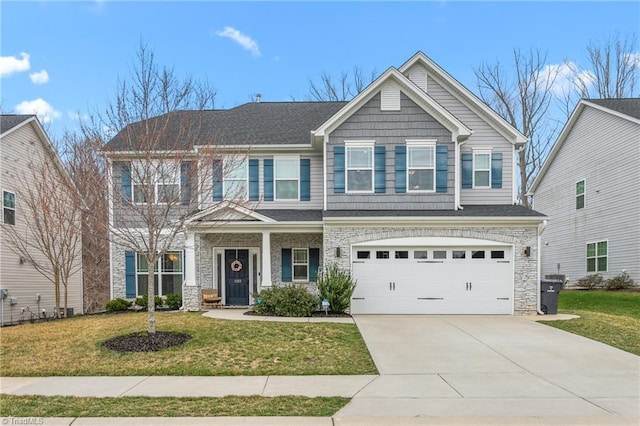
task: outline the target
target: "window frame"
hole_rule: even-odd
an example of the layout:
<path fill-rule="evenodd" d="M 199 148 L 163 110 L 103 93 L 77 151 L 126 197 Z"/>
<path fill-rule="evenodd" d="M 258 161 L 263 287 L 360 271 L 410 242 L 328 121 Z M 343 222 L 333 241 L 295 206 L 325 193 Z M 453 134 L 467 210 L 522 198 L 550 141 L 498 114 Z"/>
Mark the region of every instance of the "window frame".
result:
<path fill-rule="evenodd" d="M 492 150 L 488 149 L 482 149 L 478 150 L 472 150 L 472 189 L 491 189 L 492 177 Z M 477 181 L 476 176 L 476 172 L 488 172 L 488 176 L 487 185 L 479 185 L 475 182 Z M 488 168 L 479 168 L 476 166 L 477 162 L 476 157 L 482 155 L 488 155 Z"/>
<path fill-rule="evenodd" d="M 248 200 L 249 196 L 249 158 L 247 157 L 240 161 L 238 165 L 228 164 L 233 161 L 227 158 L 223 160 L 223 169 L 224 175 L 222 179 L 223 193 L 223 200 Z M 244 182 L 244 188 L 245 190 L 244 197 L 235 197 L 229 198 L 227 192 L 231 182 Z M 228 176 L 231 172 L 235 172 L 240 169 L 244 163 L 244 179 L 236 177 L 230 178 Z"/>
<path fill-rule="evenodd" d="M 300 201 L 300 191 L 301 187 L 300 170 L 300 156 L 274 156 L 273 161 L 273 189 L 274 201 Z M 291 161 L 295 159 L 296 165 L 296 175 L 297 193 L 296 198 L 282 198 L 278 197 L 278 181 L 295 181 L 291 178 L 278 178 L 278 163 L 281 161 Z"/>
<path fill-rule="evenodd" d="M 154 200 L 151 203 L 155 205 L 167 205 L 170 201 L 160 201 L 160 187 L 176 185 L 177 189 L 174 202 L 180 202 L 181 195 L 182 173 L 180 162 L 172 161 L 174 169 L 173 175 L 175 182 L 169 182 L 159 179 L 160 171 L 164 171 L 163 167 L 167 166 L 168 161 L 158 160 L 149 160 L 149 168 L 153 176 L 151 176 L 152 184 L 154 188 L 153 193 Z M 141 183 L 136 181 L 140 177 L 140 173 L 136 172 L 137 165 L 144 165 L 144 161 L 138 160 L 132 160 L 130 164 L 131 174 L 131 199 L 135 204 L 140 205 L 149 204 L 148 200 L 138 201 L 136 197 L 136 187 L 146 187 L 145 183 Z"/>
<path fill-rule="evenodd" d="M 351 141 L 345 141 L 345 193 L 356 194 L 370 194 L 374 193 L 375 185 L 375 140 L 355 140 Z M 369 171 L 371 184 L 369 189 L 363 190 L 349 190 L 349 171 Z M 370 163 L 369 167 L 350 167 L 349 163 L 350 155 L 350 150 L 356 148 L 367 148 L 370 152 Z"/>
<path fill-rule="evenodd" d="M 576 210 L 581 210 L 585 208 L 586 204 L 586 182 L 585 178 L 575 182 L 575 188 Z M 578 186 L 581 182 L 582 184 L 582 192 L 578 194 Z M 581 196 L 582 198 L 582 204 L 583 205 L 579 206 L 579 200 Z"/>
<path fill-rule="evenodd" d="M 180 277 L 182 281 L 180 287 L 184 284 L 184 273 L 185 261 L 183 251 L 179 250 L 170 250 L 165 253 L 157 260 L 154 270 L 154 296 L 168 296 L 162 291 L 163 285 L 162 287 L 163 276 L 171 275 Z M 139 277 L 141 276 L 148 277 L 148 264 L 146 269 L 141 270 L 140 259 L 147 261 L 142 252 L 136 252 L 135 262 L 136 280 L 136 297 L 144 296 L 139 291 Z M 180 256 L 179 270 L 170 271 L 165 269 L 164 261 L 166 256 L 173 255 L 171 254 Z M 156 282 L 159 291 L 155 292 L 155 291 Z M 182 295 L 182 290 L 177 294 Z M 147 281 L 147 293 L 149 284 Z"/>
<path fill-rule="evenodd" d="M 2 189 L 2 193 L 3 197 L 2 198 L 2 223 L 12 226 L 16 226 L 16 215 L 17 211 L 16 206 L 16 196 L 15 192 Z M 11 193 L 13 201 L 13 207 L 7 207 L 5 203 L 5 195 Z M 13 211 L 13 223 L 7 222 L 7 216 L 5 210 Z"/>
<path fill-rule="evenodd" d="M 310 265 L 309 248 L 291 248 L 291 257 L 292 273 L 291 277 L 293 282 L 309 282 L 309 263 Z M 305 278 L 296 278 L 295 267 L 298 266 L 306 266 L 306 274 Z M 296 251 L 300 252 L 304 252 L 306 257 L 306 262 L 296 262 Z"/>
<path fill-rule="evenodd" d="M 609 249 L 608 244 L 608 240 L 602 240 L 598 241 L 592 241 L 586 243 L 586 269 L 587 273 L 591 273 L 608 272 L 608 255 Z M 606 244 L 606 251 L 604 255 L 598 254 L 599 244 Z M 604 259 L 606 263 L 604 270 L 599 268 L 599 260 Z M 594 249 L 595 251 L 593 256 L 589 256 L 589 245 L 595 245 Z M 594 269 L 592 270 L 589 269 L 589 260 L 594 258 Z"/>
<path fill-rule="evenodd" d="M 406 191 L 416 193 L 436 193 L 436 148 L 437 140 L 406 140 Z M 411 174 L 411 170 L 431 170 L 432 174 L 432 189 L 411 189 L 411 185 L 409 183 Z M 432 166 L 421 166 L 411 167 L 411 148 L 432 148 Z"/>

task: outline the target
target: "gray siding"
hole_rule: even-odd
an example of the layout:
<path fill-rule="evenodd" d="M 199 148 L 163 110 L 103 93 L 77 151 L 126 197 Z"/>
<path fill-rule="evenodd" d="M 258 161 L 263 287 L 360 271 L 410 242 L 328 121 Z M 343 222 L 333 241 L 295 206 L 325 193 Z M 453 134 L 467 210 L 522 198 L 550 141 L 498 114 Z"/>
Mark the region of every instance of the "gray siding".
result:
<path fill-rule="evenodd" d="M 55 296 L 54 285 L 31 265 L 19 262 L 19 256 L 13 252 L 4 227 L 9 225 L 1 224 L 0 229 L 0 288 L 7 289 L 10 297 L 17 298 L 18 303 L 11 308 L 9 299 L 2 301 L 4 305 L 2 323 L 6 325 L 24 319 L 29 320 L 29 314 L 22 315 L 21 310 L 27 308 L 36 315 L 44 308 L 50 316 L 55 305 Z M 31 122 L 10 133 L 1 139 L 2 154 L 0 158 L 0 189 L 16 193 L 16 230 L 24 235 L 27 210 L 20 195 L 21 190 L 33 183 L 33 177 L 29 168 L 29 161 L 41 162 L 46 141 L 41 141 Z M 83 313 L 82 271 L 71 276 L 68 286 L 68 307 L 74 309 L 74 314 Z M 61 285 L 61 307 L 64 306 L 64 292 Z M 34 253 L 35 257 L 46 263 L 45 257 Z M 36 294 L 40 294 L 40 302 L 36 302 Z M 81 254 L 78 252 L 78 262 L 81 262 Z"/>
<path fill-rule="evenodd" d="M 560 264 L 559 272 L 568 276 L 572 282 L 586 275 L 586 246 L 587 242 L 608 241 L 608 271 L 601 274 L 606 278 L 619 274 L 625 268 L 636 282 L 640 282 L 640 192 L 637 187 L 640 180 L 640 125 L 588 107 L 582 113 L 542 179 L 534 195 L 535 209 L 549 216 L 548 225 L 542 237 L 544 243 L 542 270 L 544 274 L 557 273 Z M 575 188 L 576 182 L 585 179 L 585 205 L 583 209 L 576 210 Z"/>
<path fill-rule="evenodd" d="M 401 111 L 380 111 L 380 95 L 378 94 L 330 134 L 326 153 L 327 169 L 327 210 L 360 209 L 370 210 L 387 209 L 454 209 L 454 145 L 451 141 L 451 133 L 405 95 L 401 93 Z M 429 138 L 436 139 L 438 144 L 446 144 L 448 148 L 448 192 L 443 194 L 435 193 L 413 193 L 395 194 L 395 146 L 406 144 L 406 139 Z M 377 147 L 381 145 L 386 147 L 386 190 L 384 194 L 335 194 L 333 173 L 334 165 L 334 157 L 333 150 L 335 146 L 344 146 L 345 140 L 357 140 L 359 139 L 373 139 Z"/>
<path fill-rule="evenodd" d="M 427 82 L 427 93 L 474 132 L 461 147 L 461 153 L 471 152 L 472 148 L 491 148 L 493 152 L 499 152 L 503 154 L 503 180 L 501 189 L 461 189 L 460 200 L 462 205 L 509 204 L 513 203 L 513 145 L 501 135 L 482 118 L 461 102 L 446 88 L 441 85 L 429 75 Z"/>
<path fill-rule="evenodd" d="M 323 209 L 323 163 L 321 154 L 314 155 L 300 154 L 300 159 L 310 159 L 311 192 L 310 201 L 288 201 L 284 200 L 276 201 L 264 201 L 264 158 L 273 158 L 273 156 L 261 156 L 259 159 L 259 171 L 260 181 L 259 185 L 260 197 L 260 202 L 258 208 L 263 209 Z M 253 156 L 250 158 L 257 158 Z"/>

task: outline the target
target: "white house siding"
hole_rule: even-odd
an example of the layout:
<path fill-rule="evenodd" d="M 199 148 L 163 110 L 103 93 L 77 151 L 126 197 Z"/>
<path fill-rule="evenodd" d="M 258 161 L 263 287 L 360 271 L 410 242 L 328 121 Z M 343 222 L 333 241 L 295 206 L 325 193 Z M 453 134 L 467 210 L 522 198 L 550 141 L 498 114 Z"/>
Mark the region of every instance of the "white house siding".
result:
<path fill-rule="evenodd" d="M 491 148 L 493 152 L 502 153 L 502 170 L 503 180 L 501 189 L 461 189 L 460 196 L 461 205 L 508 204 L 513 203 L 513 183 L 511 178 L 513 173 L 513 145 L 508 141 L 482 118 L 451 94 L 449 90 L 435 81 L 430 74 L 427 80 L 428 94 L 474 132 L 461 147 L 461 153 L 471 153 L 473 148 Z"/>
<path fill-rule="evenodd" d="M 464 226 L 423 224 L 400 224 L 393 226 L 386 223 L 381 223 L 376 225 L 364 224 L 333 224 L 325 223 L 324 234 L 324 264 L 336 263 L 344 269 L 351 270 L 351 245 L 358 243 L 395 238 L 426 237 L 470 238 L 494 241 L 513 245 L 515 261 L 514 266 L 514 314 L 519 315 L 536 313 L 537 299 L 537 225 L 499 226 Z M 343 254 L 339 258 L 335 257 L 335 247 L 340 247 Z M 527 246 L 531 248 L 530 257 L 524 256 L 523 249 Z"/>
<path fill-rule="evenodd" d="M 18 255 L 11 250 L 5 227 L 11 226 L 3 223 L 0 227 L 0 288 L 9 290 L 9 297 L 2 302 L 2 324 L 6 325 L 30 317 L 26 311 L 22 316 L 21 309 L 27 308 L 36 315 L 44 308 L 50 316 L 55 307 L 55 293 L 53 283 L 39 273 L 28 263 L 20 264 Z M 39 136 L 34 129 L 35 123 L 28 123 L 6 135 L 1 141 L 0 174 L 0 189 L 16 193 L 16 230 L 22 233 L 26 229 L 24 219 L 26 212 L 24 203 L 19 194 L 19 190 L 34 183 L 28 163 L 42 157 L 44 150 L 43 144 L 48 142 L 39 140 Z M 74 314 L 83 313 L 82 274 L 81 269 L 70 278 L 68 286 L 68 307 L 74 309 Z M 64 292 L 62 284 L 60 293 L 61 307 L 64 307 Z M 18 300 L 17 305 L 10 306 L 10 297 Z M 44 256 L 33 253 L 33 255 L 45 261 Z M 36 294 L 40 294 L 40 302 L 36 302 Z M 81 262 L 80 252 L 78 252 L 78 262 Z"/>
<path fill-rule="evenodd" d="M 640 282 L 640 191 L 637 186 L 640 181 L 640 125 L 586 106 L 534 193 L 534 203 L 536 210 L 549 216 L 548 225 L 542 237 L 545 243 L 542 259 L 542 270 L 544 274 L 550 274 L 559 272 L 566 275 L 572 282 L 587 275 L 586 262 L 586 246 L 587 242 L 608 241 L 608 271 L 601 274 L 606 278 L 618 275 L 624 268 L 636 282 Z M 576 210 L 576 182 L 585 179 L 585 205 L 583 209 Z"/>

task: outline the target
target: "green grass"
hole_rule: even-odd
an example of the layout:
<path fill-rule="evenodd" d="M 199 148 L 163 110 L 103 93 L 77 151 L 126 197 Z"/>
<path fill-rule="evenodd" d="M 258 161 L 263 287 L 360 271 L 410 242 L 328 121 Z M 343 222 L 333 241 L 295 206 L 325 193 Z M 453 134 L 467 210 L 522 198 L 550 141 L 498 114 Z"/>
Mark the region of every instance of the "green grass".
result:
<path fill-rule="evenodd" d="M 154 353 L 116 353 L 103 347 L 102 342 L 115 336 L 146 330 L 146 313 L 128 313 L 78 317 L 67 320 L 0 328 L 0 376 L 67 376 L 182 375 L 191 376 L 280 375 L 347 375 L 378 374 L 362 338 L 354 324 L 271 322 L 265 321 L 232 321 L 207 318 L 198 313 L 157 313 L 157 331 L 176 331 L 190 334 L 193 338 L 185 344 Z"/>
<path fill-rule="evenodd" d="M 640 292 L 588 291 L 565 290 L 559 294 L 559 313 L 579 314 L 580 318 L 566 321 L 543 321 L 544 324 L 587 337 L 640 356 Z"/>
<path fill-rule="evenodd" d="M 349 398 L 339 397 L 322 397 L 312 398 L 293 396 L 269 397 L 252 396 L 248 397 L 232 396 L 217 398 L 202 397 L 194 398 L 148 397 L 107 397 L 103 398 L 48 396 L 18 396 L 1 394 L 0 416 L 5 417 L 201 417 L 224 416 L 332 416 L 349 402 Z"/>

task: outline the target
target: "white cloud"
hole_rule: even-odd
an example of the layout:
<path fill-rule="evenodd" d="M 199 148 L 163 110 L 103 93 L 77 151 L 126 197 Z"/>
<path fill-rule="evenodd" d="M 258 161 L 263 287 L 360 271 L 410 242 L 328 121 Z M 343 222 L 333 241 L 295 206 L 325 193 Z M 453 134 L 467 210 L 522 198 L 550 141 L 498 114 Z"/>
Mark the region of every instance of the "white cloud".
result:
<path fill-rule="evenodd" d="M 250 51 L 255 58 L 261 56 L 258 44 L 250 37 L 244 34 L 232 27 L 227 26 L 221 31 L 216 31 L 215 34 L 221 37 L 229 38 L 234 41 L 240 45 L 246 50 Z"/>
<path fill-rule="evenodd" d="M 29 101 L 24 101 L 14 107 L 17 114 L 36 114 L 42 123 L 49 123 L 56 119 L 61 118 L 62 114 L 54 109 L 53 106 L 41 98 Z"/>
<path fill-rule="evenodd" d="M 85 121 L 89 119 L 89 118 L 88 114 L 81 114 L 77 112 L 73 112 L 69 111 L 67 114 L 69 118 L 75 121 Z"/>
<path fill-rule="evenodd" d="M 20 54 L 21 60 L 14 56 L 0 56 L 0 76 L 7 76 L 12 74 L 16 72 L 21 72 L 30 70 L 30 61 L 29 63 L 30 55 L 24 52 L 20 53 Z"/>
<path fill-rule="evenodd" d="M 562 96 L 567 94 L 576 87 L 583 87 L 588 88 L 594 83 L 594 77 L 592 73 L 586 70 L 580 70 L 579 66 L 573 62 L 566 62 L 561 64 L 551 64 L 546 66 L 540 73 L 545 82 L 556 76 L 551 88 L 552 93 L 557 96 Z"/>
<path fill-rule="evenodd" d="M 625 54 L 626 58 L 631 62 L 635 63 L 636 65 L 640 67 L 640 52 L 636 53 L 629 53 Z"/>
<path fill-rule="evenodd" d="M 48 82 L 49 80 L 49 76 L 47 71 L 45 70 L 41 70 L 40 72 L 36 72 L 29 74 L 29 76 L 33 84 L 44 84 Z"/>

